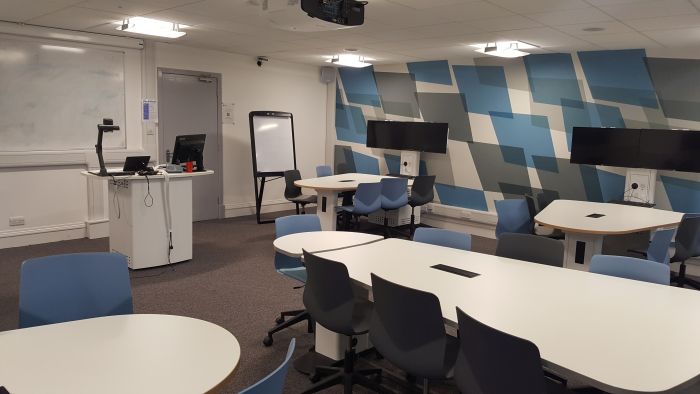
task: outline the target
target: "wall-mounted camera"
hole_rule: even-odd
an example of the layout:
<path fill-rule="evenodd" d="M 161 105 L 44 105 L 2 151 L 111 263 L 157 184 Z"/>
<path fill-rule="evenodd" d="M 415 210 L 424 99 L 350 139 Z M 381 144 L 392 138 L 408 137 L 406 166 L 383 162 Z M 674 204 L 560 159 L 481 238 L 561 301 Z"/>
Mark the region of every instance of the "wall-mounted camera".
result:
<path fill-rule="evenodd" d="M 256 59 L 256 63 L 258 67 L 262 67 L 263 63 L 269 61 L 269 59 L 265 56 L 258 56 Z"/>

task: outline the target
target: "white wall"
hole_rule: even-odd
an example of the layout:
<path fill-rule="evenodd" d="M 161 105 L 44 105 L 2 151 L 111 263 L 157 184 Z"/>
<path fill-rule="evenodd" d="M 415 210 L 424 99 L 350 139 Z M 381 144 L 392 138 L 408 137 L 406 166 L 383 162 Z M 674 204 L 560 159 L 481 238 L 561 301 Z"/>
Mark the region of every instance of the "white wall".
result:
<path fill-rule="evenodd" d="M 269 110 L 291 112 L 294 117 L 297 165 L 303 176 L 314 176 L 316 165 L 325 163 L 326 109 L 326 85 L 320 82 L 320 71 L 318 67 L 271 60 L 258 67 L 254 57 L 159 43 L 155 47 L 155 63 L 157 67 L 217 73 L 222 75 L 222 102 L 235 104 L 235 125 L 223 124 L 223 183 L 226 217 L 254 213 L 254 193 L 248 115 L 250 111 Z M 284 184 L 282 179 L 266 185 L 264 200 L 268 210 L 291 209 L 292 205 L 284 202 L 283 196 Z"/>

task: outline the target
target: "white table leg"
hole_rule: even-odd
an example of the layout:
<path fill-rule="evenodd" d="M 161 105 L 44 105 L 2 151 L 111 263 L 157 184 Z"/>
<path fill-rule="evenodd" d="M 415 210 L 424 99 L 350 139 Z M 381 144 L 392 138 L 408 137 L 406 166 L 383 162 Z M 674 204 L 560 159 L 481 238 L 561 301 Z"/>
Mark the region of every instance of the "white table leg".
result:
<path fill-rule="evenodd" d="M 575 269 L 584 271 L 588 271 L 590 262 L 593 255 L 602 253 L 603 235 L 595 234 L 565 233 L 565 267 L 571 269 Z"/>
<path fill-rule="evenodd" d="M 317 214 L 319 217 L 321 224 L 322 230 L 327 231 L 336 231 L 337 211 L 337 203 L 338 199 L 337 195 L 338 191 L 317 191 Z"/>

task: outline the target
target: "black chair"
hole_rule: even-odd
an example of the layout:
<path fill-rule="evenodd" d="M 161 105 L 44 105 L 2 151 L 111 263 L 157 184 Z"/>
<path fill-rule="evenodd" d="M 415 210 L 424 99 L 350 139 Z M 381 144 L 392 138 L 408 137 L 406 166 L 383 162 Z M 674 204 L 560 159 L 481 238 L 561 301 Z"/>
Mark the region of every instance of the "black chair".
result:
<path fill-rule="evenodd" d="M 564 263 L 564 243 L 558 240 L 529 234 L 511 233 L 504 233 L 499 237 L 496 252 L 497 256 L 532 262 L 552 266 L 563 267 Z"/>
<path fill-rule="evenodd" d="M 313 319 L 327 329 L 348 337 L 348 344 L 346 349 L 342 368 L 316 367 L 316 375 L 331 374 L 316 383 L 302 393 L 314 393 L 339 384 L 343 384 L 345 393 L 352 393 L 352 388 L 355 384 L 380 392 L 380 387 L 378 382 L 381 378 L 381 369 L 355 370 L 356 353 L 352 336 L 361 335 L 368 332 L 372 310 L 372 303 L 365 300 L 361 301 L 355 299 L 350 278 L 346 266 L 340 263 L 322 258 L 304 251 L 304 259 L 308 275 L 303 297 L 304 304 Z M 371 375 L 376 375 L 377 380 L 369 379 Z"/>
<path fill-rule="evenodd" d="M 414 211 L 416 207 L 422 206 L 434 200 L 434 192 L 433 190 L 436 177 L 434 176 L 418 176 L 414 178 L 408 203 L 411 208 L 410 235 L 412 237 L 415 230 L 415 218 Z"/>
<path fill-rule="evenodd" d="M 446 333 L 439 300 L 434 294 L 402 286 L 388 281 L 372 273 L 371 277 L 374 302 L 374 314 L 370 328 L 370 339 L 381 355 L 410 375 L 423 378 L 423 392 L 427 393 L 429 389 L 429 380 L 436 379 L 440 380 L 449 378 L 456 359 L 458 348 L 458 340 Z"/>
<path fill-rule="evenodd" d="M 302 189 L 294 184 L 295 181 L 302 179 L 299 170 L 294 170 L 288 170 L 284 172 L 285 183 L 286 185 L 284 193 L 284 197 L 289 201 L 295 203 L 296 207 L 296 214 L 300 214 L 300 205 L 301 207 L 301 213 L 305 213 L 305 206 L 308 204 L 313 204 L 317 202 L 317 195 L 306 195 L 302 194 Z"/>
<path fill-rule="evenodd" d="M 502 332 L 478 322 L 457 307 L 460 340 L 459 353 L 454 371 L 456 384 L 462 393 L 493 394 L 521 393 L 536 394 L 542 394 L 560 392 L 566 392 L 562 382 L 547 376 L 542 368 L 540 354 L 536 345 L 529 341 Z"/>
<path fill-rule="evenodd" d="M 528 198 L 533 201 L 528 202 L 528 206 L 534 208 L 534 213 L 532 216 L 534 223 L 534 216 L 538 213 L 544 209 L 552 202 L 558 198 L 558 193 L 554 192 L 543 192 L 536 195 L 536 209 L 534 202 L 530 196 L 526 196 L 526 200 Z M 535 224 L 533 233 L 536 235 L 543 236 L 555 239 L 562 240 L 565 238 L 565 233 L 558 229 L 553 229 L 548 233 L 541 233 L 537 231 L 538 229 L 537 224 Z"/>
<path fill-rule="evenodd" d="M 677 284 L 679 288 L 687 285 L 696 289 L 700 289 L 700 282 L 686 276 L 686 261 L 691 258 L 700 256 L 700 214 L 685 214 L 682 219 L 675 236 L 675 252 L 670 261 L 671 264 L 680 262 L 680 265 L 678 274 L 672 274 L 671 282 Z"/>

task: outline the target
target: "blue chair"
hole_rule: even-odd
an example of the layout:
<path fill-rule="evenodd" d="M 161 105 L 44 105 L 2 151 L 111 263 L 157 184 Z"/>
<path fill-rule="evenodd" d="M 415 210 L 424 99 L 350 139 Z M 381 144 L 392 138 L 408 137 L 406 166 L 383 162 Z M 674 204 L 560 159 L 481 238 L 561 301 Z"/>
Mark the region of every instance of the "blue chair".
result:
<path fill-rule="evenodd" d="M 275 219 L 275 237 L 277 238 L 292 234 L 305 232 L 322 231 L 320 221 L 317 215 L 292 215 Z M 276 321 L 276 326 L 269 330 L 263 341 L 264 346 L 271 346 L 273 343 L 273 334 L 303 321 L 307 321 L 308 325 L 308 331 L 312 333 L 312 325 L 309 314 L 303 309 L 298 310 L 282 311 Z M 306 269 L 300 259 L 284 255 L 276 252 L 274 259 L 275 268 L 277 272 L 287 277 L 297 280 L 303 284 L 307 279 Z M 286 320 L 287 316 L 291 319 Z"/>
<path fill-rule="evenodd" d="M 343 206 L 339 209 L 344 213 L 346 218 L 350 216 L 355 219 L 356 224 L 360 224 L 358 220 L 360 216 L 365 216 L 381 209 L 381 183 L 359 183 L 355 193 L 355 197 L 352 205 L 347 206 Z M 346 223 L 346 227 L 349 227 L 349 223 Z"/>
<path fill-rule="evenodd" d="M 388 237 L 389 233 L 388 220 L 388 214 L 390 211 L 397 210 L 408 204 L 408 194 L 407 190 L 408 178 L 395 178 L 384 178 L 380 180 L 381 188 L 381 209 L 384 210 L 384 225 L 385 237 Z"/>
<path fill-rule="evenodd" d="M 665 230 L 660 230 L 656 231 L 649 245 L 646 255 L 647 259 L 658 263 L 669 264 L 670 257 L 669 252 L 669 248 L 676 230 L 674 229 L 667 229 Z"/>
<path fill-rule="evenodd" d="M 471 237 L 469 234 L 436 228 L 416 228 L 413 238 L 413 241 L 430 244 L 447 247 L 468 251 L 471 250 Z"/>
<path fill-rule="evenodd" d="M 599 255 L 594 255 L 591 260 L 589 272 L 618 277 L 666 285 L 670 285 L 670 269 L 669 265 L 649 260 L 623 256 Z"/>
<path fill-rule="evenodd" d="M 28 260 L 22 263 L 20 275 L 19 304 L 19 327 L 23 328 L 90 318 L 133 313 L 133 306 L 127 260 L 125 256 L 115 253 L 77 253 L 42 257 Z"/>
<path fill-rule="evenodd" d="M 317 177 L 321 177 L 332 176 L 333 172 L 331 167 L 326 165 L 321 165 L 316 167 L 316 173 Z"/>
<path fill-rule="evenodd" d="M 295 349 L 295 337 L 290 342 L 286 356 L 283 362 L 273 371 L 265 377 L 256 383 L 240 392 L 240 394 L 282 394 L 284 390 L 285 381 L 290 361 Z"/>
<path fill-rule="evenodd" d="M 496 238 L 505 233 L 516 233 L 533 234 L 534 224 L 528 203 L 525 199 L 507 199 L 503 200 L 495 201 L 495 207 L 497 212 L 498 218 L 496 229 Z"/>

